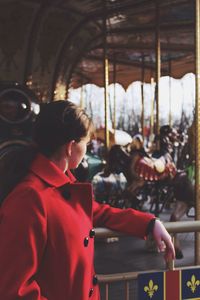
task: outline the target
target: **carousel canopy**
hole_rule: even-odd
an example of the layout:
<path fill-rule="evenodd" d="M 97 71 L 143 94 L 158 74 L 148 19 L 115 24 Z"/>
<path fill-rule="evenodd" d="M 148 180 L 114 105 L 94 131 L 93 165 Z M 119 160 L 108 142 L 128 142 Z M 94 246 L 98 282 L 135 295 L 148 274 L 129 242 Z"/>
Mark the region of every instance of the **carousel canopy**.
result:
<path fill-rule="evenodd" d="M 155 77 L 156 63 L 156 32 L 159 33 L 161 49 L 161 76 L 168 75 L 178 79 L 188 72 L 195 72 L 194 40 L 195 24 L 195 1 L 187 0 L 168 0 L 162 1 L 148 0 L 11 0 L 0 0 L 0 60 L 1 64 L 0 73 L 1 81 L 13 81 L 25 84 L 32 88 L 42 100 L 53 97 L 57 86 L 61 83 L 70 87 L 78 87 L 87 83 L 92 83 L 100 86 L 104 85 L 104 55 L 106 51 L 109 62 L 109 83 L 115 82 L 120 83 L 126 89 L 131 82 L 138 80 L 150 81 L 151 77 Z"/>

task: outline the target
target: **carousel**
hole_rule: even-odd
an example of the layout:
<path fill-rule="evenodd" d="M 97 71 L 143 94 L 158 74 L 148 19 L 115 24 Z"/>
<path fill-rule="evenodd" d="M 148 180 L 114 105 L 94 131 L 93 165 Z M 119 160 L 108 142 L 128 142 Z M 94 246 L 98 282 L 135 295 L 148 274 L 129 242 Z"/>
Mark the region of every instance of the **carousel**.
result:
<path fill-rule="evenodd" d="M 123 299 L 130 300 L 130 281 L 135 281 L 134 299 L 199 299 L 200 295 L 200 221 L 200 122 L 200 0 L 169 0 L 165 1 L 153 0 L 72 0 L 27 0 L 0 0 L 0 59 L 1 63 L 0 76 L 0 171 L 1 185 L 7 185 L 3 177 L 7 163 L 12 160 L 13 153 L 27 146 L 31 141 L 32 130 L 35 118 L 40 110 L 40 106 L 45 102 L 68 99 L 70 89 L 75 89 L 88 84 L 94 84 L 104 88 L 104 126 L 96 131 L 92 142 L 88 148 L 88 152 L 77 173 L 81 180 L 93 182 L 97 200 L 123 209 L 129 207 L 143 210 L 148 202 L 148 209 L 157 216 L 161 216 L 165 208 L 176 202 L 178 206 L 171 212 L 170 221 L 164 225 L 172 235 L 179 258 L 183 255 L 177 237 L 177 233 L 194 232 L 194 265 L 187 266 L 188 270 L 174 269 L 174 262 L 170 262 L 165 271 L 145 273 L 153 268 L 137 272 L 111 274 L 98 276 L 106 300 L 118 300 L 117 296 L 109 295 L 109 284 L 114 283 L 125 283 Z M 188 73 L 195 73 L 195 109 L 194 120 L 185 137 L 183 133 L 173 129 L 171 104 L 174 99 L 169 98 L 169 121 L 167 126 L 160 126 L 160 78 L 165 75 L 178 80 Z M 141 81 L 141 114 L 140 118 L 141 130 L 134 137 L 116 126 L 116 91 L 115 87 L 118 82 L 125 90 L 134 81 Z M 154 96 L 151 101 L 150 131 L 156 138 L 151 148 L 145 147 L 145 122 L 144 87 L 145 83 L 151 84 L 154 90 Z M 108 86 L 114 84 L 112 129 L 108 124 L 109 102 Z M 119 233 L 97 228 L 96 239 L 119 237 Z M 180 221 L 185 214 L 189 215 L 193 207 L 192 220 Z M 84 98 L 80 95 L 80 106 L 85 107 Z M 4 201 L 4 194 L 0 191 L 0 201 Z M 168 290 L 176 290 L 172 296 Z M 11 165 L 10 172 L 14 172 Z"/>

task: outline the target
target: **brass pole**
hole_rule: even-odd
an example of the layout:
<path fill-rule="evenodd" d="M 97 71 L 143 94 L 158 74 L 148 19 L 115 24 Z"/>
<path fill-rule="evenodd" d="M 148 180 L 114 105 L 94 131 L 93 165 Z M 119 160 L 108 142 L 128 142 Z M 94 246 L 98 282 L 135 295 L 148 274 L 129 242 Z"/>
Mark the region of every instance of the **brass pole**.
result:
<path fill-rule="evenodd" d="M 108 122 L 108 84 L 109 86 L 108 79 L 108 59 L 105 55 L 104 58 L 104 98 L 105 114 L 105 144 L 107 151 L 109 147 L 109 139 Z"/>
<path fill-rule="evenodd" d="M 69 87 L 70 86 L 66 85 L 65 98 L 66 99 L 68 99 L 69 93 Z"/>
<path fill-rule="evenodd" d="M 80 96 L 80 107 L 83 108 L 84 108 L 84 104 L 83 95 L 83 85 L 81 85 Z"/>
<path fill-rule="evenodd" d="M 151 77 L 151 87 L 152 93 L 151 97 L 152 95 L 151 100 L 151 112 L 150 127 L 150 135 L 152 136 L 154 132 L 154 102 L 155 98 L 154 91 L 154 79 L 155 78 Z"/>
<path fill-rule="evenodd" d="M 104 100 L 105 118 L 105 145 L 107 151 L 109 147 L 109 140 L 108 121 L 108 94 L 109 76 L 109 66 L 107 54 L 107 36 L 106 31 L 107 33 L 106 17 L 106 13 L 105 13 L 103 21 L 104 29 L 103 27 L 104 33 L 104 47 L 103 51 L 104 63 Z M 106 2 L 105 4 L 105 11 L 106 9 Z"/>
<path fill-rule="evenodd" d="M 141 112 L 141 125 L 142 135 L 144 139 L 144 55 L 142 55 L 142 68 L 141 72 L 142 70 L 141 77 L 141 103 L 142 107 Z"/>
<path fill-rule="evenodd" d="M 196 232 L 200 232 L 200 220 L 196 221 L 189 221 L 169 222 L 165 222 L 163 223 L 166 229 L 170 234 L 183 233 Z M 128 234 L 123 234 L 125 233 L 114 231 L 106 228 L 100 227 L 99 228 L 95 228 L 96 235 L 95 236 L 96 239 L 112 237 L 115 237 L 128 236 Z"/>
<path fill-rule="evenodd" d="M 116 58 L 114 55 L 113 68 L 113 78 L 114 90 L 113 99 L 114 97 L 113 101 L 114 103 L 113 112 L 113 128 L 115 133 L 116 125 Z"/>
<path fill-rule="evenodd" d="M 168 121 L 170 126 L 172 126 L 172 112 L 171 101 L 172 103 L 171 99 L 172 101 L 171 96 L 171 82 L 172 84 L 171 79 L 171 59 L 169 59 L 169 121 Z"/>
<path fill-rule="evenodd" d="M 156 42 L 156 86 L 155 90 L 156 106 L 156 134 L 159 134 L 159 126 L 160 128 L 159 121 L 159 82 L 161 74 L 161 57 L 160 38 L 160 19 L 159 6 L 159 2 L 160 1 L 156 0 L 156 30 L 155 34 Z"/>
<path fill-rule="evenodd" d="M 200 170 L 199 166 L 200 162 L 200 36 L 200 0 L 196 0 L 196 30 L 195 34 L 196 58 L 196 102 L 195 121 L 196 128 L 195 126 L 196 134 L 196 154 L 195 175 L 195 181 L 196 201 L 196 214 L 195 219 L 200 221 Z M 195 264 L 198 265 L 200 264 L 200 234 L 198 231 L 195 235 Z"/>

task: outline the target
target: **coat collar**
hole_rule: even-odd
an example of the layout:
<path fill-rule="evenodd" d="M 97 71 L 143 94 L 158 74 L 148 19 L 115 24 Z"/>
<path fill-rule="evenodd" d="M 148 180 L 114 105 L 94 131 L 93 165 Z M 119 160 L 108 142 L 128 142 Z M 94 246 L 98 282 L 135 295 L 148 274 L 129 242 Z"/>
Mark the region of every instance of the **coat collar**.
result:
<path fill-rule="evenodd" d="M 44 181 L 50 185 L 55 187 L 59 187 L 68 183 L 72 183 L 76 180 L 75 178 L 70 171 L 67 171 L 67 175 L 60 170 L 53 162 L 43 155 L 42 154 L 38 154 L 35 159 L 32 163 L 30 167 L 30 170 Z"/>

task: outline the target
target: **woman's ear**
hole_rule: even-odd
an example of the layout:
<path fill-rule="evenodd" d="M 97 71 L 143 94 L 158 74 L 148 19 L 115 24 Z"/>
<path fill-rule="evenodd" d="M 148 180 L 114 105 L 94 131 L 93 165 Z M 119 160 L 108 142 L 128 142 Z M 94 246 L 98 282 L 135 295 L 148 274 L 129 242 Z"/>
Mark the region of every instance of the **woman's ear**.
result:
<path fill-rule="evenodd" d="M 75 141 L 73 140 L 69 142 L 66 144 L 66 152 L 67 156 L 71 156 L 72 152 L 73 143 L 74 145 Z"/>

